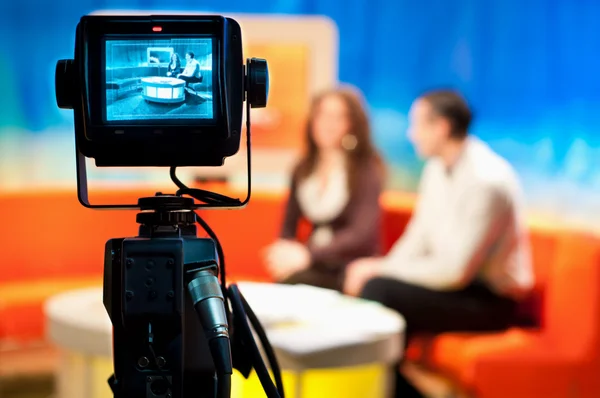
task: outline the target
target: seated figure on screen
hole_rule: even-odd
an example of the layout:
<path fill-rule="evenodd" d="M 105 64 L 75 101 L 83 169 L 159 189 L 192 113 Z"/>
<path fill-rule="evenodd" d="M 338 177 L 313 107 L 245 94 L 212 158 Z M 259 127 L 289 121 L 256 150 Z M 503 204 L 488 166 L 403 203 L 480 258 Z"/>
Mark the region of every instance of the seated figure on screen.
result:
<path fill-rule="evenodd" d="M 406 319 L 406 337 L 407 343 L 417 334 L 435 334 L 444 332 L 501 331 L 517 322 L 519 301 L 526 297 L 533 285 L 533 277 L 529 245 L 525 225 L 522 195 L 517 175 L 509 163 L 484 143 L 468 134 L 472 113 L 462 97 L 451 91 L 442 90 L 427 93 L 415 101 L 410 111 L 409 136 L 420 155 L 428 159 L 423 172 L 414 213 L 403 235 L 385 257 L 360 259 L 349 265 L 344 286 L 346 293 L 377 301 L 399 312 Z M 398 397 L 420 396 L 399 373 L 398 382 Z"/>
<path fill-rule="evenodd" d="M 201 53 L 206 53 L 208 59 L 212 45 L 212 38 L 165 38 L 149 42 L 136 40 L 106 40 L 106 117 L 107 121 L 198 119 L 212 119 L 214 115 L 214 104 L 209 80 L 201 93 L 186 87 L 187 81 L 198 82 L 202 80 L 200 64 L 189 50 L 193 49 Z M 189 51 L 187 65 L 182 74 L 181 65 L 178 55 L 187 49 Z M 146 57 L 148 64 L 142 63 L 136 65 L 130 61 Z M 207 76 L 210 76 L 211 61 L 207 65 Z M 152 69 L 147 67 L 159 61 Z M 177 75 L 185 75 L 177 79 Z M 166 66 L 169 72 L 164 72 Z M 171 76 L 164 76 L 170 72 Z"/>
<path fill-rule="evenodd" d="M 381 214 L 379 199 L 383 183 L 383 164 L 372 143 L 368 117 L 358 92 L 349 88 L 326 91 L 315 98 L 311 106 L 306 129 L 307 150 L 294 170 L 280 238 L 266 249 L 264 259 L 267 267 L 275 280 L 280 283 L 305 284 L 337 290 L 341 290 L 346 264 L 359 257 L 376 255 L 379 250 Z M 298 241 L 297 230 L 301 219 L 307 220 L 313 229 L 307 243 Z"/>
<path fill-rule="evenodd" d="M 195 54 L 191 51 L 186 53 L 186 65 L 182 73 L 178 74 L 177 78 L 184 80 L 187 84 L 192 83 L 197 83 L 202 82 L 202 77 L 200 64 L 195 58 Z"/>
<path fill-rule="evenodd" d="M 170 61 L 168 67 L 167 75 L 168 77 L 175 76 L 180 73 L 181 69 L 181 62 L 180 58 L 178 54 L 174 52 L 171 56 Z"/>

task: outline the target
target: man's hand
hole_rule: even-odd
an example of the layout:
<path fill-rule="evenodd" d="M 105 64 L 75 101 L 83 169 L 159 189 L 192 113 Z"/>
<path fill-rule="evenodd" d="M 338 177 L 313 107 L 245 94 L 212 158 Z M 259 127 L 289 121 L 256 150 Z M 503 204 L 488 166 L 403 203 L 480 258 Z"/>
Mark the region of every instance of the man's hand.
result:
<path fill-rule="evenodd" d="M 367 282 L 371 279 L 377 276 L 384 263 L 383 258 L 362 258 L 351 263 L 347 266 L 343 289 L 344 293 L 353 296 L 358 296 Z"/>
<path fill-rule="evenodd" d="M 279 240 L 267 247 L 264 252 L 264 260 L 272 276 L 279 281 L 283 280 L 295 273 L 310 267 L 310 254 L 307 248 L 301 243 L 289 240 Z"/>

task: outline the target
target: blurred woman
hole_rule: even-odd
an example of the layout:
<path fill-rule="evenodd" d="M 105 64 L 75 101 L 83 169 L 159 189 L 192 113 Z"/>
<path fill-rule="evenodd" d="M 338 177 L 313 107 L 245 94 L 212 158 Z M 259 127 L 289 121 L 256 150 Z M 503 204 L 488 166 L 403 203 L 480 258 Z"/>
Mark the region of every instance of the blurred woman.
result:
<path fill-rule="evenodd" d="M 171 56 L 170 62 L 168 67 L 167 76 L 175 76 L 181 72 L 181 62 L 180 58 L 178 54 L 174 52 Z"/>
<path fill-rule="evenodd" d="M 294 170 L 280 238 L 265 250 L 265 263 L 276 282 L 292 284 L 307 284 L 337 290 L 342 288 L 345 266 L 353 260 L 366 255 L 377 255 L 379 250 L 381 214 L 379 199 L 383 183 L 383 164 L 371 140 L 370 124 L 360 95 L 352 88 L 339 88 L 322 93 L 313 100 L 308 118 L 306 132 L 306 152 Z M 298 242 L 297 237 L 297 227 L 302 218 L 310 223 L 312 231 L 307 242 Z"/>

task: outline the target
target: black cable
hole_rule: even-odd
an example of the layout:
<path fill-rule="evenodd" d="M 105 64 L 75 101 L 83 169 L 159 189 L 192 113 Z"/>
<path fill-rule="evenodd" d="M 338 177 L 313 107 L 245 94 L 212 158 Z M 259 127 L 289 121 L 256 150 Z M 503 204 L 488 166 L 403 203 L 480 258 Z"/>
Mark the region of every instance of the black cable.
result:
<path fill-rule="evenodd" d="M 171 179 L 179 189 L 176 194 L 178 196 L 187 195 L 192 197 L 207 204 L 226 206 L 240 206 L 242 202 L 237 198 L 233 198 L 217 193 L 197 188 L 188 188 L 176 175 L 176 167 L 170 167 L 170 175 Z"/>
<path fill-rule="evenodd" d="M 197 188 L 188 188 L 176 175 L 176 167 L 170 167 L 170 175 L 171 179 L 179 189 L 176 193 L 177 196 L 187 195 L 208 205 L 207 207 L 240 207 L 245 205 L 249 202 L 251 195 L 251 183 L 252 179 L 251 174 L 251 129 L 250 112 L 251 106 L 249 101 L 247 101 L 246 108 L 246 138 L 247 170 L 247 197 L 243 202 L 238 198 L 233 198 L 217 193 Z"/>
<path fill-rule="evenodd" d="M 186 283 L 206 339 L 208 344 L 215 368 L 217 398 L 231 398 L 231 378 L 233 370 L 229 332 L 229 322 L 226 310 L 227 303 L 214 270 L 205 268 L 208 267 L 212 268 L 212 264 L 217 265 L 217 261 L 203 261 L 190 264 L 204 266 L 193 273 L 193 277 Z"/>
<path fill-rule="evenodd" d="M 241 298 L 241 294 L 237 286 L 234 284 L 228 288 L 228 294 L 234 313 L 240 322 L 235 325 L 242 328 L 243 333 L 248 337 L 246 341 L 248 345 L 247 348 L 253 360 L 253 366 L 261 383 L 262 387 L 268 398 L 282 398 L 270 377 L 269 373 L 262 358 L 258 347 L 254 339 L 249 325 L 247 321 L 247 314 L 244 308 L 243 302 Z M 238 334 L 241 330 L 237 330 Z"/>
<path fill-rule="evenodd" d="M 229 206 L 236 207 L 240 207 L 248 204 L 251 196 L 251 184 L 252 180 L 251 171 L 251 110 L 251 104 L 247 100 L 246 107 L 246 139 L 247 171 L 247 198 L 243 201 L 237 198 L 232 198 L 228 196 L 205 190 L 196 188 L 188 188 L 176 175 L 176 167 L 170 167 L 170 178 L 179 189 L 176 193 L 177 196 L 187 195 L 208 205 L 207 207 L 225 207 Z"/>
<path fill-rule="evenodd" d="M 226 300 L 227 300 L 227 293 L 226 274 L 225 259 L 224 252 L 221 245 L 219 240 L 216 234 L 212 229 L 198 214 L 194 212 L 196 220 L 207 233 L 211 239 L 215 242 L 219 263 L 220 269 L 219 273 L 221 284 L 221 288 Z M 230 314 L 229 307 L 226 304 L 225 308 L 229 320 Z"/>
<path fill-rule="evenodd" d="M 219 337 L 209 341 L 209 346 L 215 365 L 217 376 L 217 398 L 231 398 L 231 379 L 233 371 L 231 357 L 231 351 L 229 338 L 223 337 Z"/>
<path fill-rule="evenodd" d="M 249 320 L 253 328 L 258 336 L 272 371 L 276 386 L 279 392 L 280 397 L 284 398 L 284 390 L 281 372 L 274 350 L 271 345 L 264 329 L 258 318 L 255 314 L 243 295 L 239 293 L 244 308 L 247 314 Z"/>
<path fill-rule="evenodd" d="M 279 398 L 284 398 L 284 391 L 280 368 L 273 349 L 269 342 L 265 332 L 258 319 L 248 303 L 239 291 L 238 287 L 234 284 L 227 288 L 225 283 L 225 263 L 223 250 L 219 240 L 215 233 L 210 227 L 198 214 L 194 213 L 197 221 L 203 228 L 215 243 L 221 269 L 221 279 L 224 295 L 231 303 L 235 316 L 240 317 L 242 328 L 242 332 L 246 337 L 249 342 L 253 366 L 258 376 L 262 386 L 268 397 Z M 266 366 L 254 339 L 252 332 L 246 320 L 249 319 L 258 335 L 266 354 L 275 379 L 276 387 L 270 377 Z M 221 384 L 220 375 L 218 375 L 219 389 L 224 388 Z M 213 354 L 213 358 L 223 358 L 219 355 Z M 228 309 L 227 304 L 224 308 Z"/>

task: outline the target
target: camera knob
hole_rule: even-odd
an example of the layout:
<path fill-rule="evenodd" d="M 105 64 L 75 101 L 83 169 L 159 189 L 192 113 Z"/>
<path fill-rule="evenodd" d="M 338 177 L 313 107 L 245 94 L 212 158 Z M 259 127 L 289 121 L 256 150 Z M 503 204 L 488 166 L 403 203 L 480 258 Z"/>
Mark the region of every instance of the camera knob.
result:
<path fill-rule="evenodd" d="M 58 107 L 62 109 L 73 109 L 77 92 L 76 88 L 77 86 L 76 79 L 75 64 L 73 59 L 66 59 L 57 61 L 55 73 L 55 94 Z"/>

